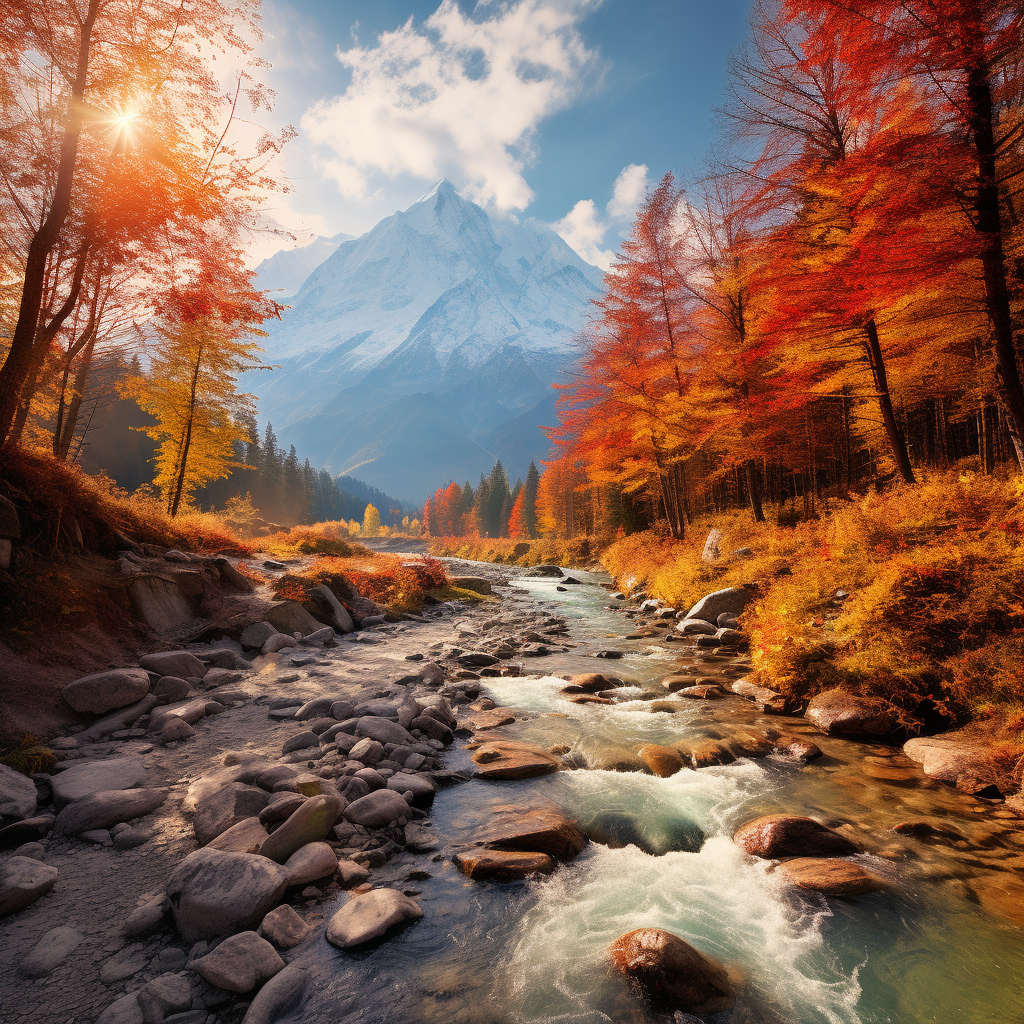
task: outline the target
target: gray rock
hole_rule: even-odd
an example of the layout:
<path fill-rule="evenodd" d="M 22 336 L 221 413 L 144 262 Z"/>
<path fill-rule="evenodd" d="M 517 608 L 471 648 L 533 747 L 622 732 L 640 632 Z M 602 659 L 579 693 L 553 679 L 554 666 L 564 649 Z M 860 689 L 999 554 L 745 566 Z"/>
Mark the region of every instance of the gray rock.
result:
<path fill-rule="evenodd" d="M 298 734 L 288 739 L 282 746 L 282 753 L 287 754 L 297 750 L 305 750 L 319 745 L 319 736 L 311 731 L 307 731 Z"/>
<path fill-rule="evenodd" d="M 306 609 L 315 617 L 321 621 L 325 622 L 340 634 L 347 634 L 355 631 L 355 625 L 351 616 L 330 588 L 325 585 L 320 585 L 312 590 L 305 605 Z"/>
<path fill-rule="evenodd" d="M 365 882 L 370 876 L 370 871 L 362 865 L 349 859 L 340 859 L 338 865 L 337 873 L 341 886 L 347 889 Z"/>
<path fill-rule="evenodd" d="M 322 697 L 310 700 L 302 704 L 298 709 L 295 714 L 296 719 L 304 721 L 329 716 L 332 705 L 337 702 L 335 697 Z"/>
<path fill-rule="evenodd" d="M 721 559 L 721 544 L 724 538 L 722 531 L 718 529 L 713 529 L 709 531 L 702 553 L 702 560 L 706 563 L 712 563 Z"/>
<path fill-rule="evenodd" d="M 724 644 L 739 644 L 743 639 L 742 633 L 734 628 L 726 627 L 721 627 L 714 636 Z"/>
<path fill-rule="evenodd" d="M 691 618 L 686 618 L 677 624 L 676 630 L 684 635 L 714 635 L 717 631 L 717 627 L 711 623 L 701 619 Z"/>
<path fill-rule="evenodd" d="M 330 705 L 329 712 L 330 716 L 339 722 L 343 722 L 353 717 L 355 713 L 354 705 L 348 701 L 335 701 Z"/>
<path fill-rule="evenodd" d="M 261 649 L 270 637 L 279 632 L 271 623 L 264 621 L 249 624 L 240 635 L 240 641 L 243 647 L 249 649 Z"/>
<path fill-rule="evenodd" d="M 197 657 L 211 668 L 218 668 L 224 670 L 236 670 L 246 672 L 251 668 L 250 664 L 234 650 L 227 648 L 219 648 L 204 652 L 200 652 Z"/>
<path fill-rule="evenodd" d="M 324 627 L 325 623 L 317 620 L 301 605 L 293 601 L 281 601 L 272 605 L 268 611 L 266 617 L 267 621 L 283 634 L 291 635 L 298 631 L 304 637 Z"/>
<path fill-rule="evenodd" d="M 113 845 L 116 850 L 126 850 L 135 848 L 144 844 L 150 837 L 148 833 L 142 830 L 128 826 L 121 831 L 113 835 Z"/>
<path fill-rule="evenodd" d="M 304 845 L 288 858 L 284 865 L 285 869 L 288 873 L 290 886 L 304 885 L 335 874 L 338 866 L 338 858 L 329 843 L 318 841 Z"/>
<path fill-rule="evenodd" d="M 192 990 L 187 976 L 180 973 L 165 973 L 148 982 L 137 994 L 138 1003 L 142 1012 L 144 1024 L 161 1024 L 169 1015 L 190 1009 L 192 1002 Z"/>
<path fill-rule="evenodd" d="M 45 848 L 42 843 L 36 842 L 30 842 L 24 844 L 13 851 L 12 856 L 18 856 L 27 857 L 41 861 L 45 859 Z"/>
<path fill-rule="evenodd" d="M 123 925 L 122 932 L 126 938 L 142 937 L 155 931 L 163 924 L 169 905 L 166 895 L 161 895 L 143 904 L 131 913 Z"/>
<path fill-rule="evenodd" d="M 252 1002 L 241 1024 L 274 1024 L 300 1007 L 304 1001 L 309 980 L 307 972 L 294 965 L 289 965 L 267 983 Z"/>
<path fill-rule="evenodd" d="M 191 601 L 177 584 L 169 580 L 155 576 L 142 576 L 131 581 L 128 587 L 128 595 L 136 615 L 145 620 L 154 631 L 161 633 L 174 628 L 192 619 L 195 613 Z"/>
<path fill-rule="evenodd" d="M 426 808 L 432 805 L 436 792 L 436 788 L 432 781 L 424 775 L 419 775 L 399 772 L 387 780 L 387 789 L 400 794 L 411 792 L 413 797 L 412 802 L 415 807 Z"/>
<path fill-rule="evenodd" d="M 387 784 L 387 779 L 374 769 L 370 767 L 366 767 L 356 771 L 351 778 L 359 779 L 366 783 L 372 791 L 385 788 Z"/>
<path fill-rule="evenodd" d="M 380 888 L 352 898 L 329 920 L 326 932 L 327 941 L 340 948 L 346 949 L 361 945 L 383 936 L 396 927 L 422 917 L 423 911 L 417 902 L 394 889 Z"/>
<path fill-rule="evenodd" d="M 138 1000 L 138 993 L 132 992 L 120 998 L 106 1008 L 96 1020 L 95 1024 L 144 1024 L 144 1019 Z"/>
<path fill-rule="evenodd" d="M 110 832 L 106 829 L 96 829 L 92 830 L 87 830 L 79 833 L 79 839 L 101 846 L 109 847 L 113 846 L 113 840 Z"/>
<path fill-rule="evenodd" d="M 417 729 L 427 736 L 440 742 L 445 745 L 450 745 L 454 740 L 454 732 L 446 725 L 429 715 L 422 715 L 413 720 L 411 724 L 413 729 Z"/>
<path fill-rule="evenodd" d="M 184 679 L 172 676 L 163 676 L 153 690 L 154 695 L 173 701 L 183 700 L 193 694 L 192 685 Z"/>
<path fill-rule="evenodd" d="M 73 681 L 62 688 L 61 692 L 64 699 L 76 712 L 101 714 L 128 706 L 139 701 L 149 693 L 150 680 L 146 670 L 133 668 L 123 668 L 92 674 Z"/>
<path fill-rule="evenodd" d="M 228 991 L 239 993 L 248 993 L 284 969 L 285 964 L 270 942 L 260 936 L 254 931 L 244 931 L 226 939 L 209 953 L 191 963 L 190 967 L 211 984 Z"/>
<path fill-rule="evenodd" d="M 410 823 L 405 826 L 405 838 L 407 848 L 416 853 L 425 853 L 432 852 L 439 846 L 439 840 L 437 836 L 421 825 Z"/>
<path fill-rule="evenodd" d="M 188 739 L 195 735 L 195 729 L 181 718 L 171 717 L 157 734 L 157 738 L 163 745 Z"/>
<path fill-rule="evenodd" d="M 148 814 L 163 804 L 167 796 L 167 789 L 134 789 L 100 792 L 72 801 L 57 816 L 54 827 L 56 832 L 75 836 L 86 831 L 109 828 L 115 824 Z"/>
<path fill-rule="evenodd" d="M 140 658 L 139 662 L 142 668 L 162 676 L 172 676 L 182 678 L 203 678 L 207 672 L 207 667 L 197 656 L 185 651 L 171 651 L 148 654 Z"/>
<path fill-rule="evenodd" d="M 275 794 L 267 805 L 259 814 L 260 823 L 266 825 L 286 820 L 307 798 L 301 793 L 283 791 Z"/>
<path fill-rule="evenodd" d="M 408 731 L 389 719 L 371 716 L 366 716 L 358 719 L 356 726 L 356 734 L 374 739 L 383 744 L 392 743 L 399 745 L 415 745 L 415 740 Z"/>
<path fill-rule="evenodd" d="M 31 779 L 9 767 L 0 764 L 0 818 L 22 820 L 34 814 L 37 804 L 37 790 Z"/>
<path fill-rule="evenodd" d="M 354 744 L 348 753 L 351 760 L 359 761 L 370 768 L 383 759 L 385 751 L 381 742 L 365 737 Z"/>
<path fill-rule="evenodd" d="M 267 830 L 257 817 L 248 817 L 230 827 L 207 844 L 207 848 L 242 853 L 258 853 L 268 834 Z"/>
<path fill-rule="evenodd" d="M 390 789 L 384 789 L 369 793 L 350 804 L 345 811 L 345 818 L 355 824 L 371 828 L 382 827 L 401 818 L 409 819 L 411 815 L 409 804 L 402 795 Z"/>
<path fill-rule="evenodd" d="M 0 844 L 7 846 L 44 837 L 51 831 L 55 820 L 54 816 L 49 814 L 44 814 L 20 821 L 13 822 L 0 830 Z"/>
<path fill-rule="evenodd" d="M 312 926 L 306 923 L 290 905 L 283 904 L 266 915 L 260 926 L 258 934 L 280 949 L 287 950 L 301 943 L 312 932 Z"/>
<path fill-rule="evenodd" d="M 280 651 L 295 647 L 297 642 L 294 637 L 288 634 L 280 633 L 275 633 L 265 641 L 261 648 L 261 654 L 266 655 L 280 652 Z"/>
<path fill-rule="evenodd" d="M 753 589 L 743 588 L 728 588 L 709 594 L 704 597 L 687 612 L 687 618 L 701 619 L 713 623 L 717 621 L 717 617 L 724 612 L 737 616 L 742 613 L 750 602 L 755 599 L 756 593 Z"/>
<path fill-rule="evenodd" d="M 923 772 L 929 777 L 953 784 L 963 775 L 981 779 L 997 776 L 991 744 L 961 735 L 958 730 L 937 736 L 913 738 L 903 745 L 904 754 L 921 765 Z"/>
<path fill-rule="evenodd" d="M 345 804 L 343 798 L 333 795 L 317 795 L 309 798 L 284 822 L 271 834 L 261 847 L 261 855 L 282 865 L 298 850 L 306 844 L 326 839 Z"/>
<path fill-rule="evenodd" d="M 120 950 L 105 963 L 99 973 L 99 980 L 106 986 L 111 986 L 123 980 L 136 974 L 146 966 L 147 960 L 143 946 L 137 943 Z"/>
<path fill-rule="evenodd" d="M 36 944 L 21 962 L 19 969 L 21 974 L 30 978 L 40 978 L 48 975 L 68 956 L 74 951 L 83 940 L 83 936 L 77 929 L 67 926 L 59 926 L 47 932 Z"/>
<path fill-rule="evenodd" d="M 167 884 L 167 893 L 178 930 L 187 943 L 256 928 L 268 912 L 276 906 L 287 887 L 288 877 L 284 868 L 263 856 L 202 849 L 189 855 L 172 874 Z"/>
<path fill-rule="evenodd" d="M 147 772 L 143 759 L 137 755 L 98 761 L 82 761 L 74 763 L 68 768 L 53 777 L 51 783 L 55 803 L 59 808 L 77 799 L 97 793 L 114 790 L 127 790 L 142 785 L 146 780 Z"/>
<path fill-rule="evenodd" d="M 196 804 L 196 811 L 193 825 L 196 837 L 200 845 L 204 846 L 236 824 L 248 818 L 257 817 L 268 804 L 270 797 L 262 788 L 232 781 L 199 799 Z"/>
<path fill-rule="evenodd" d="M 160 703 L 160 698 L 153 694 L 149 694 L 140 701 L 95 722 L 76 736 L 80 744 L 95 742 L 113 733 L 129 727 Z"/>

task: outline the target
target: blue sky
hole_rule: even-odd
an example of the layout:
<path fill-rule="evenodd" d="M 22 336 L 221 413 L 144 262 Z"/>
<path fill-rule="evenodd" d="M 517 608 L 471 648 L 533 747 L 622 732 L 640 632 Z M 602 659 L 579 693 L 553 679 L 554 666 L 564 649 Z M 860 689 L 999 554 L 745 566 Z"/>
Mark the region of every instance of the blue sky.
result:
<path fill-rule="evenodd" d="M 468 2 L 430 0 L 264 0 L 265 40 L 259 51 L 274 64 L 265 77 L 279 95 L 270 125 L 296 124 L 301 136 L 286 150 L 285 169 L 295 191 L 271 204 L 270 217 L 306 242 L 311 233 L 361 233 L 386 216 L 411 204 L 442 175 L 485 207 L 550 223 L 589 260 L 606 264 L 621 238 L 646 185 L 670 170 L 685 172 L 699 166 L 714 136 L 714 107 L 723 100 L 728 54 L 743 43 L 750 0 L 523 0 Z M 260 244 L 260 256 L 283 246 L 269 238 Z"/>

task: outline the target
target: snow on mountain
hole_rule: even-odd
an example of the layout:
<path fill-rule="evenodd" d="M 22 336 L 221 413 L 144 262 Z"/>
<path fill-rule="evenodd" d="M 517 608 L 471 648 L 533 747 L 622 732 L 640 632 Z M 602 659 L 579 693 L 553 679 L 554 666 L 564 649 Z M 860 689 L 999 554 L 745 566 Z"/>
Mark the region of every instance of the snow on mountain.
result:
<path fill-rule="evenodd" d="M 292 297 L 297 293 L 310 273 L 336 251 L 341 242 L 351 239 L 351 235 L 341 233 L 332 237 L 315 236 L 311 242 L 303 246 L 290 249 L 282 249 L 256 266 L 256 287 L 271 291 L 271 297 L 279 301 Z"/>
<path fill-rule="evenodd" d="M 244 386 L 258 394 L 260 419 L 272 421 L 279 438 L 335 473 L 349 472 L 390 493 L 419 500 L 447 479 L 474 480 L 500 457 L 513 480 L 525 472 L 530 460 L 547 457 L 549 445 L 539 426 L 551 423 L 551 383 L 562 379 L 577 357 L 572 338 L 584 325 L 601 286 L 602 272 L 582 260 L 557 234 L 538 222 L 494 217 L 462 197 L 448 181 L 442 181 L 410 208 L 385 219 L 361 238 L 345 241 L 309 274 L 280 321 L 267 325 L 266 360 L 280 369 L 248 379 Z"/>

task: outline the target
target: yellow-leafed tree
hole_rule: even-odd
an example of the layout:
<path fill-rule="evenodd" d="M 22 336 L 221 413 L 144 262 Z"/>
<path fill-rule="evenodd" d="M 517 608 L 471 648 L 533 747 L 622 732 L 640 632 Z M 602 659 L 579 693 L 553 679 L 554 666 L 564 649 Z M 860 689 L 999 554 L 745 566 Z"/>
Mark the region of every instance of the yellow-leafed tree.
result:
<path fill-rule="evenodd" d="M 364 516 L 362 528 L 362 535 L 369 537 L 377 536 L 380 532 L 381 528 L 381 519 L 379 511 L 373 504 L 368 504 L 364 512 Z"/>

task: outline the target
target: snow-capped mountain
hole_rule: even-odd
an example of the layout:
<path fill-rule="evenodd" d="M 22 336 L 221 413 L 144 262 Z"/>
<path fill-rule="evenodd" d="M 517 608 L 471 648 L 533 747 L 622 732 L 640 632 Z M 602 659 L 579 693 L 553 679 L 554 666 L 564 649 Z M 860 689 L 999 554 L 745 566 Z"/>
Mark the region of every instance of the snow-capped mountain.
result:
<path fill-rule="evenodd" d="M 351 239 L 351 235 L 341 233 L 332 237 L 316 236 L 306 245 L 280 251 L 260 263 L 256 268 L 255 286 L 262 290 L 269 290 L 273 299 L 282 301 L 295 295 L 311 272 L 335 252 L 341 242 Z"/>
<path fill-rule="evenodd" d="M 554 422 L 552 383 L 563 378 L 577 356 L 572 337 L 583 327 L 602 280 L 601 271 L 582 260 L 557 234 L 538 222 L 492 217 L 443 180 L 409 209 L 385 219 L 364 236 L 343 243 L 307 277 L 280 321 L 269 324 L 265 359 L 281 368 L 249 378 L 244 385 L 258 395 L 260 420 L 272 422 L 279 439 L 335 473 L 349 472 L 387 492 L 419 500 L 450 478 L 474 480 L 500 457 L 512 480 L 548 453 L 549 443 L 539 427 Z"/>

